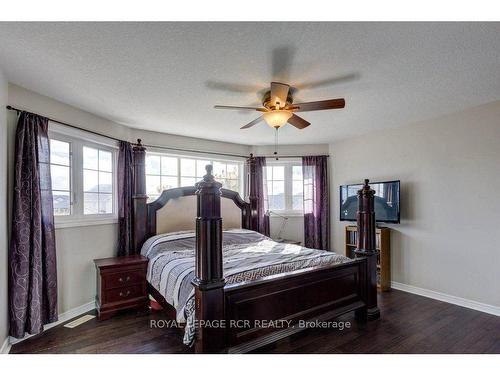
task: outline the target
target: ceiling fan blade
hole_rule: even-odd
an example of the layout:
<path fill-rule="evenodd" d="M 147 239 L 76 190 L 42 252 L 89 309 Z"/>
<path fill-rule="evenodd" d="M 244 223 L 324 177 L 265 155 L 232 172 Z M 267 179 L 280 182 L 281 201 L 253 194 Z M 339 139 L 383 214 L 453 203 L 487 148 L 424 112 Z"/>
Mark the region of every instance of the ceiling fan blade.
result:
<path fill-rule="evenodd" d="M 280 108 L 285 106 L 287 99 L 290 86 L 286 84 L 275 82 L 271 82 L 271 101 L 272 105 L 276 105 L 276 103 L 280 103 Z"/>
<path fill-rule="evenodd" d="M 254 93 L 263 88 L 261 86 L 226 82 L 214 81 L 210 80 L 205 82 L 206 87 L 210 89 L 225 91 L 240 93 Z"/>
<path fill-rule="evenodd" d="M 294 114 L 288 121 L 288 123 L 299 129 L 303 129 L 309 126 L 310 124 L 309 122 L 298 116 Z"/>
<path fill-rule="evenodd" d="M 263 116 L 261 116 L 247 124 L 240 128 L 241 129 L 246 129 L 251 127 L 255 125 L 263 120 Z"/>
<path fill-rule="evenodd" d="M 319 101 L 303 103 L 294 103 L 293 106 L 299 108 L 294 111 L 298 112 L 311 111 L 323 110 L 334 109 L 340 109 L 345 107 L 345 100 L 342 98 L 338 99 L 334 99 Z"/>
<path fill-rule="evenodd" d="M 294 87 L 299 90 L 303 90 L 310 89 L 339 84 L 356 80 L 360 78 L 360 73 L 351 73 L 333 77 L 320 80 L 300 83 L 294 84 Z"/>
<path fill-rule="evenodd" d="M 251 110 L 256 111 L 265 112 L 268 110 L 264 108 L 255 107 L 243 106 L 233 106 L 219 105 L 215 105 L 214 108 L 216 109 L 220 109 L 239 110 Z"/>

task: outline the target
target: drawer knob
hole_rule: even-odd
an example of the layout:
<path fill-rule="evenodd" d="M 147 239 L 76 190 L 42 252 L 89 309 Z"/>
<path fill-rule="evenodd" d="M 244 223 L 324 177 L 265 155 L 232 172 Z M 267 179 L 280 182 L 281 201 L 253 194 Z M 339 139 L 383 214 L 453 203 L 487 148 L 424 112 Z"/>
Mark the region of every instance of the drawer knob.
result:
<path fill-rule="evenodd" d="M 130 295 L 130 290 L 127 290 L 126 293 L 122 292 L 119 293 L 120 297 L 126 297 Z"/>
<path fill-rule="evenodd" d="M 130 280 L 130 276 L 127 276 L 124 280 L 121 276 L 119 279 L 120 282 L 128 282 Z"/>

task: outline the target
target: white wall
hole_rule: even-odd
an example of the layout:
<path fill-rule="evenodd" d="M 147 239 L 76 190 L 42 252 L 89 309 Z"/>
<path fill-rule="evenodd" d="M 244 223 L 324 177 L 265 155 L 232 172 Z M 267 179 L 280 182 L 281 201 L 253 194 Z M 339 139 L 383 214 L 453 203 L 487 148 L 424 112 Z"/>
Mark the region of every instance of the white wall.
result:
<path fill-rule="evenodd" d="M 500 173 L 500 101 L 400 129 L 383 131 L 352 139 L 333 143 L 330 148 L 333 182 L 331 186 L 333 200 L 332 217 L 332 230 L 334 249 L 343 253 L 344 224 L 338 220 L 339 185 L 361 181 L 365 178 L 377 180 L 401 179 L 401 225 L 392 225 L 391 251 L 392 277 L 394 281 L 500 307 L 500 201 L 499 197 Z"/>
<path fill-rule="evenodd" d="M 288 219 L 286 224 L 282 232 L 281 237 L 288 240 L 298 241 L 304 244 L 304 219 L 303 215 L 287 215 Z M 270 234 L 271 238 L 276 239 L 278 238 L 278 233 L 282 225 L 284 219 L 276 216 L 270 216 Z"/>
<path fill-rule="evenodd" d="M 7 200 L 7 126 L 5 105 L 7 105 L 7 82 L 1 70 L 0 71 L 0 279 L 0 348 L 8 335 L 8 276 L 7 261 L 8 250 Z"/>
<path fill-rule="evenodd" d="M 59 313 L 63 313 L 93 300 L 95 295 L 95 282 L 96 278 L 92 260 L 98 258 L 114 256 L 116 252 L 117 224 L 64 228 L 56 229 L 56 243 L 58 274 L 58 302 Z M 143 143 L 181 148 L 248 155 L 251 151 L 249 146 L 178 136 L 133 129 L 107 120 L 15 85 L 10 84 L 8 88 L 8 103 L 16 108 L 24 109 L 105 134 L 111 135 L 118 138 L 131 141 L 141 137 Z M 13 159 L 16 119 L 15 112 L 10 112 L 8 118 L 9 160 L 9 192 L 12 192 L 13 170 Z M 1 199 L 4 204 L 6 199 Z M 2 103 L 2 109 L 6 106 Z M 1 147 L 2 153 L 5 148 Z M 2 286 L 6 284 L 0 282 Z"/>

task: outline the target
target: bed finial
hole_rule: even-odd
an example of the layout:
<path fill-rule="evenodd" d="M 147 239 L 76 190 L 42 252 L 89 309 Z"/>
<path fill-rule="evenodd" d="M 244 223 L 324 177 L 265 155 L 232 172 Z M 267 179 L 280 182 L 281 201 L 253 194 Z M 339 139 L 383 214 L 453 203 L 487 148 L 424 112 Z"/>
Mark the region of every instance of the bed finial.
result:
<path fill-rule="evenodd" d="M 205 167 L 207 174 L 207 176 L 211 176 L 213 171 L 213 166 L 211 164 L 207 164 Z"/>
<path fill-rule="evenodd" d="M 376 238 L 376 226 L 374 204 L 374 196 L 375 192 L 369 185 L 369 179 L 365 179 L 363 187 L 357 192 L 358 200 L 357 225 L 358 235 L 357 247 L 355 251 L 356 257 L 363 257 L 367 259 L 367 292 L 366 300 L 368 319 L 372 320 L 380 317 L 380 312 L 377 305 L 377 261 Z"/>

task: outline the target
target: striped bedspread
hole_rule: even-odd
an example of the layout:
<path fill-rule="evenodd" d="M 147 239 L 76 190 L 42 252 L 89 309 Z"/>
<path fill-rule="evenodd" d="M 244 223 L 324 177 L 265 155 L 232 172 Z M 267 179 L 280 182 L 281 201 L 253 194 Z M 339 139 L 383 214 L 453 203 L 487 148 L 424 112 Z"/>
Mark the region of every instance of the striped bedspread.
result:
<path fill-rule="evenodd" d="M 350 261 L 350 259 L 332 252 L 305 248 L 297 245 L 278 243 L 265 236 L 253 231 L 238 229 L 223 231 L 223 266 L 224 274 L 227 284 L 253 280 L 267 276 L 315 266 L 337 264 Z M 140 253 L 149 258 L 149 262 L 147 278 L 151 285 L 162 294 L 166 301 L 176 309 L 178 322 L 186 322 L 186 328 L 184 338 L 184 344 L 191 345 L 194 341 L 194 288 L 191 283 L 194 278 L 195 256 L 195 233 L 191 231 L 162 234 L 152 237 L 146 241 Z"/>

